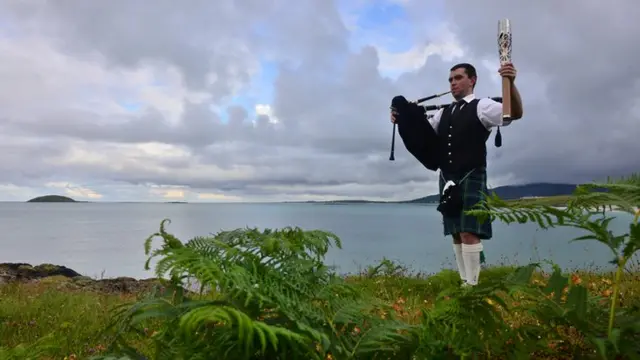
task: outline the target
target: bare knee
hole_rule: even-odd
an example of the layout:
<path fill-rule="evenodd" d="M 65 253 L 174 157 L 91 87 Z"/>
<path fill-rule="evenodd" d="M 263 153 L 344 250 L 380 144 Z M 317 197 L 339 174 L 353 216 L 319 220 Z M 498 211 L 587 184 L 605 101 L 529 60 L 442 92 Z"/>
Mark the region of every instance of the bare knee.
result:
<path fill-rule="evenodd" d="M 470 245 L 478 244 L 481 242 L 478 236 L 475 234 L 467 232 L 463 232 L 459 234 L 460 239 L 463 244 Z"/>
<path fill-rule="evenodd" d="M 460 234 L 458 233 L 452 235 L 453 239 L 453 243 L 456 244 L 462 244 L 462 240 Z"/>

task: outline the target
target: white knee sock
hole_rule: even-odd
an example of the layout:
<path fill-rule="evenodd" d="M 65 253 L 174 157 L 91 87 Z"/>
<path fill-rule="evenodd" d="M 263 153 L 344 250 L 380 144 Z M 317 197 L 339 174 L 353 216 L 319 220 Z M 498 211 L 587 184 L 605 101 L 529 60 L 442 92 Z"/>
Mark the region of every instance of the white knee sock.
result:
<path fill-rule="evenodd" d="M 465 264 L 462 252 L 462 245 L 460 244 L 453 244 L 454 254 L 455 254 L 455 258 L 460 276 L 462 281 L 465 282 L 467 281 L 466 273 Z"/>
<path fill-rule="evenodd" d="M 466 278 L 468 285 L 476 285 L 478 282 L 480 271 L 480 253 L 483 249 L 482 243 L 472 245 L 462 244 L 462 256 L 464 260 L 465 272 L 467 276 Z"/>

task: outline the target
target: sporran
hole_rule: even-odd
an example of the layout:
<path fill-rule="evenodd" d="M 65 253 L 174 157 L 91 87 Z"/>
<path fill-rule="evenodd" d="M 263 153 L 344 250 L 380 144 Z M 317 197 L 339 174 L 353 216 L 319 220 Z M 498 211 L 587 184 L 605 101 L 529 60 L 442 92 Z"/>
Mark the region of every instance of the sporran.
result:
<path fill-rule="evenodd" d="M 446 181 L 442 172 L 440 173 L 442 177 L 446 182 L 443 188 L 443 191 L 440 197 L 440 201 L 437 209 L 444 217 L 459 217 L 463 210 L 464 204 L 462 187 L 460 186 L 474 170 L 471 170 L 460 180 L 458 184 L 450 180 Z"/>

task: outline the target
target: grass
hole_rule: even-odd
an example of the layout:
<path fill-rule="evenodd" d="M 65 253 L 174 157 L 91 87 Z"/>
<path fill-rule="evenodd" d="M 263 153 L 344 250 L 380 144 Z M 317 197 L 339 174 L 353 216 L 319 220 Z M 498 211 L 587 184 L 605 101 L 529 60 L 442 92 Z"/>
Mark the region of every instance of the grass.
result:
<path fill-rule="evenodd" d="M 0 285 L 0 346 L 12 348 L 20 344 L 31 345 L 46 335 L 53 335 L 57 339 L 56 344 L 59 348 L 51 354 L 51 359 L 61 359 L 67 356 L 82 358 L 104 350 L 105 338 L 100 334 L 110 319 L 112 309 L 116 306 L 136 299 L 133 295 L 101 293 L 90 291 L 68 289 L 59 285 L 71 280 L 60 277 L 50 277 L 37 282 L 25 283 L 15 283 Z"/>
<path fill-rule="evenodd" d="M 556 196 L 551 196 L 531 198 L 526 198 L 507 200 L 506 202 L 517 206 L 520 205 L 525 206 L 530 205 L 543 206 L 562 207 L 566 207 L 572 199 L 572 195 L 558 195 Z M 605 206 L 604 208 L 607 210 L 613 210 L 613 206 Z"/>
<path fill-rule="evenodd" d="M 0 286 L 0 347 L 12 348 L 20 344 L 31 345 L 48 334 L 56 338 L 55 346 L 45 359 L 86 359 L 93 355 L 102 353 L 111 339 L 112 332 L 102 332 L 109 324 L 114 310 L 119 306 L 137 301 L 142 294 L 107 293 L 67 287 L 64 283 L 72 281 L 62 277 L 49 277 L 36 282 L 4 284 Z M 346 281 L 368 292 L 392 307 L 403 321 L 409 324 L 419 324 L 422 310 L 433 307 L 437 297 L 442 291 L 456 285 L 459 280 L 457 272 L 447 269 L 432 275 L 413 274 L 405 269 L 384 261 L 382 271 L 374 276 L 367 273 L 346 276 Z M 571 277 L 572 283 L 583 283 L 593 293 L 600 294 L 605 300 L 611 296 L 613 274 L 593 270 L 573 273 Z M 640 305 L 640 271 L 631 271 L 625 275 L 620 291 L 620 304 L 622 308 Z M 506 321 L 516 328 L 536 319 L 526 316 L 528 304 L 518 304 L 517 297 L 508 304 L 516 309 L 512 314 L 505 314 Z M 481 275 L 481 281 L 500 278 L 513 272 L 515 268 L 509 265 L 485 268 Z M 567 330 L 564 339 L 556 339 L 557 345 L 566 344 L 583 346 L 581 337 Z M 549 275 L 542 272 L 535 272 L 532 283 L 542 283 Z M 141 335 L 138 345 L 151 351 L 151 342 Z M 548 358 L 557 358 L 551 348 Z M 154 329 L 147 329 L 149 337 Z M 383 312 L 379 314 L 383 318 L 388 315 Z"/>
<path fill-rule="evenodd" d="M 571 195 L 560 195 L 556 196 L 551 196 L 531 198 L 525 198 L 509 200 L 507 202 L 514 204 L 523 205 L 528 205 L 532 204 L 539 205 L 554 206 L 561 207 L 566 206 L 571 198 Z"/>

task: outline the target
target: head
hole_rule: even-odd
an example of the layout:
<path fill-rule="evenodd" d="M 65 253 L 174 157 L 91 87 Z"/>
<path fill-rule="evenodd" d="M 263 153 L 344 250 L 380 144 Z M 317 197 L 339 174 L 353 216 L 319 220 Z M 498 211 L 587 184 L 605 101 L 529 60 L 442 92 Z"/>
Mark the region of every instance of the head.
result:
<path fill-rule="evenodd" d="M 475 67 L 467 63 L 462 63 L 454 66 L 450 69 L 449 82 L 452 95 L 456 100 L 460 100 L 466 96 L 472 94 L 476 84 L 477 79 L 477 75 Z"/>

